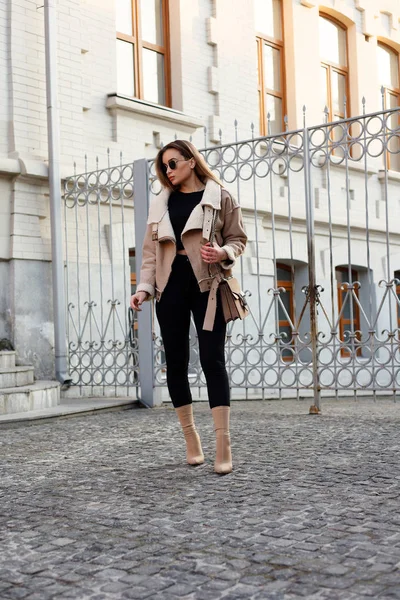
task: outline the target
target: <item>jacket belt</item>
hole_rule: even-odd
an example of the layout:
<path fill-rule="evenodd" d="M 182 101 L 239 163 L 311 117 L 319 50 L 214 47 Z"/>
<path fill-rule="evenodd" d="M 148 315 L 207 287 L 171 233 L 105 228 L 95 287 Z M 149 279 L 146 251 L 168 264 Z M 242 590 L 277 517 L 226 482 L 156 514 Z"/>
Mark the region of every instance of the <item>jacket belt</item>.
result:
<path fill-rule="evenodd" d="M 206 312 L 205 317 L 203 324 L 203 330 L 212 331 L 214 326 L 217 304 L 217 294 L 218 288 L 222 280 L 224 279 L 222 273 L 218 273 L 213 277 L 213 281 L 210 289 Z"/>

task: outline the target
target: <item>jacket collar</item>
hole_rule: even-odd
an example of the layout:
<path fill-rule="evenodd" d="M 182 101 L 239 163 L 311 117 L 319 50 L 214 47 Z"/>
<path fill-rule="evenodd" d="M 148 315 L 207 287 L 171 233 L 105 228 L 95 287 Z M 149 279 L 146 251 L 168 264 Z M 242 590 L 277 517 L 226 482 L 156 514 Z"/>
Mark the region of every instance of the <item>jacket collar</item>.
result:
<path fill-rule="evenodd" d="M 168 201 L 169 197 L 172 192 L 169 188 L 163 188 L 159 195 L 154 197 L 150 203 L 149 214 L 147 223 L 159 223 L 168 210 Z M 220 210 L 221 206 L 221 186 L 211 179 L 207 179 L 203 196 L 199 206 L 208 206 L 216 210 Z M 185 229 L 193 228 L 189 222 L 191 218 L 190 216 Z M 196 206 L 194 210 L 196 212 Z"/>

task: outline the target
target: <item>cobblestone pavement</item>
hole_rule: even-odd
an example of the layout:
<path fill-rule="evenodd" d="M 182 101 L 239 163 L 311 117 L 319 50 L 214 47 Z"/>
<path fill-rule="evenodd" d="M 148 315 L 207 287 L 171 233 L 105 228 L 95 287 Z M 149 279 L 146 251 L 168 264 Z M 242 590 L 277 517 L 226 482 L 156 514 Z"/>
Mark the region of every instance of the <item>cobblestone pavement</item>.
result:
<path fill-rule="evenodd" d="M 323 402 L 323 416 L 308 416 L 309 401 L 237 402 L 233 404 L 231 429 L 234 455 L 234 473 L 222 478 L 213 473 L 214 438 L 210 413 L 205 403 L 195 405 L 196 419 L 207 458 L 205 465 L 194 468 L 185 464 L 183 439 L 173 409 L 133 410 L 51 422 L 0 431 L 0 600 L 26 598 L 30 600 L 65 599 L 221 599 L 385 599 L 400 598 L 400 574 L 399 447 L 400 405 L 386 400 Z"/>

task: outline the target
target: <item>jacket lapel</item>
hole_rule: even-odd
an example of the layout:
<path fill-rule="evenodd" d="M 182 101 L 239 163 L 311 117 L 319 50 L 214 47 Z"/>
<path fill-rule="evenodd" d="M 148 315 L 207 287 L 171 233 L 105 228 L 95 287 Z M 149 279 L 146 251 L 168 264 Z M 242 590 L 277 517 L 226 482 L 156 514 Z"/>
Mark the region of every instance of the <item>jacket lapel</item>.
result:
<path fill-rule="evenodd" d="M 194 208 L 187 221 L 183 231 L 182 236 L 191 230 L 200 229 L 203 231 L 203 238 L 209 240 L 210 236 L 212 215 L 214 210 L 220 210 L 221 204 L 221 187 L 214 181 L 208 178 L 202 199 L 199 205 Z"/>
<path fill-rule="evenodd" d="M 163 188 L 159 195 L 153 197 L 150 203 L 149 209 L 149 213 L 147 223 L 150 224 L 155 223 L 159 223 L 168 209 L 168 199 L 170 195 L 171 191 L 167 188 Z"/>
<path fill-rule="evenodd" d="M 171 192 L 168 188 L 164 188 L 158 196 L 153 197 L 149 209 L 149 213 L 147 221 L 148 224 L 157 224 L 159 225 L 152 229 L 155 230 L 157 234 L 157 240 L 161 241 L 164 239 L 171 239 L 176 242 L 175 236 L 170 219 L 168 211 L 168 200 Z"/>
<path fill-rule="evenodd" d="M 202 229 L 204 239 L 209 239 L 210 231 L 210 220 L 213 210 L 219 210 L 221 206 L 221 188 L 215 181 L 208 179 L 201 202 L 193 209 L 185 225 L 182 235 L 186 234 L 188 231 Z M 171 191 L 165 187 L 158 196 L 154 197 L 150 205 L 147 223 L 150 224 L 158 223 L 158 241 L 167 238 L 176 241 L 175 236 L 170 219 L 168 209 L 168 201 Z"/>
<path fill-rule="evenodd" d="M 211 179 L 208 179 L 206 185 L 202 199 L 200 203 L 203 206 L 209 206 L 216 210 L 220 210 L 221 206 L 221 186 Z"/>
<path fill-rule="evenodd" d="M 198 229 L 203 229 L 204 213 L 201 203 L 195 206 L 190 215 L 188 219 L 182 232 L 182 236 L 186 233 L 191 230 Z"/>
<path fill-rule="evenodd" d="M 168 211 L 167 211 L 162 218 L 158 225 L 158 241 L 162 241 L 166 239 L 170 239 L 176 242 L 175 234 L 171 223 Z"/>

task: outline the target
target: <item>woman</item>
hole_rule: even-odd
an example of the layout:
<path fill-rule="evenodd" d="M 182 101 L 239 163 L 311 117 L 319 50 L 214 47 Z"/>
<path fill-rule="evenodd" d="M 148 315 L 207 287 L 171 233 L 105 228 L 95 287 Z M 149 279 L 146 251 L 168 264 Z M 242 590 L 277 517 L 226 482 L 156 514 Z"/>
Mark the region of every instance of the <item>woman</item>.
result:
<path fill-rule="evenodd" d="M 192 465 L 202 464 L 204 460 L 200 439 L 193 420 L 192 399 L 188 380 L 190 315 L 193 314 L 198 337 L 201 366 L 205 375 L 216 435 L 216 456 L 214 470 L 221 475 L 232 472 L 232 462 L 229 427 L 230 409 L 230 393 L 224 353 L 226 326 L 219 298 L 217 273 L 228 277 L 236 258 L 244 251 L 247 239 L 244 229 L 239 205 L 222 186 L 196 148 L 189 142 L 178 140 L 167 144 L 158 154 L 155 163 L 157 175 L 164 189 L 151 203 L 146 234 L 144 239 L 142 267 L 136 293 L 131 297 L 131 307 L 138 312 L 143 302 L 155 296 L 157 316 L 165 349 L 168 389 L 185 436 L 187 462 Z M 215 242 L 211 245 L 209 240 L 215 229 Z"/>

